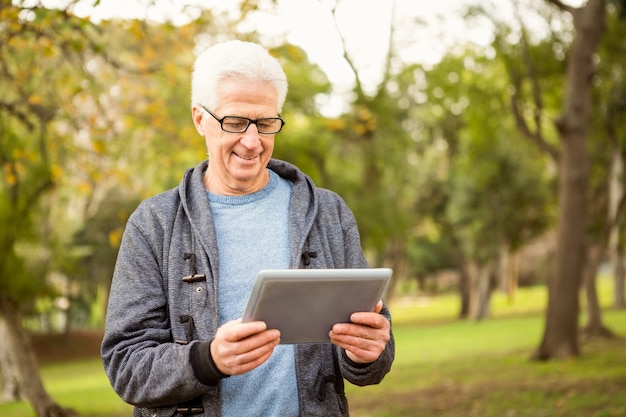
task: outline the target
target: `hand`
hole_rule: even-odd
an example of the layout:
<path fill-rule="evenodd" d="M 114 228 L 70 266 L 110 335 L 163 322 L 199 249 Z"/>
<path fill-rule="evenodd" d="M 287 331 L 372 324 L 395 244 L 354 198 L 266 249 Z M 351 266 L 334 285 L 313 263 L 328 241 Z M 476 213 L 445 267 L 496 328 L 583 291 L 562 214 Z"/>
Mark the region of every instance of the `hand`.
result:
<path fill-rule="evenodd" d="M 390 339 L 390 321 L 384 316 L 378 313 L 382 310 L 383 304 L 380 300 L 373 312 L 360 312 L 352 314 L 350 318 L 351 323 L 341 323 L 335 324 L 329 334 L 332 343 L 344 349 L 347 355 L 353 362 L 360 363 L 369 363 L 377 360 L 384 350 Z"/>
<path fill-rule="evenodd" d="M 258 321 L 243 323 L 240 319 L 226 323 L 218 329 L 210 347 L 211 354 L 215 364 L 221 372 L 227 375 L 238 375 L 251 371 L 269 359 L 274 349 L 280 342 L 280 332 L 274 329 L 268 331 L 265 322 Z"/>

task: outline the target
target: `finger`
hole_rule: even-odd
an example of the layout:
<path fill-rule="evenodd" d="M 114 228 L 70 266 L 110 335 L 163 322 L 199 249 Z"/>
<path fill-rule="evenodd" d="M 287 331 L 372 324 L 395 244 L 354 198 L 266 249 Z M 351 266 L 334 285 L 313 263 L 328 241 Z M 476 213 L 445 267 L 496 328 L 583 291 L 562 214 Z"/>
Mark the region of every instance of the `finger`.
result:
<path fill-rule="evenodd" d="M 279 345 L 280 339 L 280 332 L 277 330 L 268 330 L 254 335 L 239 341 L 233 342 L 220 341 L 216 338 L 211 345 L 211 353 L 214 360 L 220 371 L 226 374 L 232 375 L 244 373 L 255 368 L 268 359 L 271 355 L 275 346 Z"/>
<path fill-rule="evenodd" d="M 387 325 L 384 325 L 380 328 L 355 324 L 345 324 L 347 323 L 336 324 L 329 333 L 332 342 L 337 344 L 341 343 L 343 348 L 346 345 L 361 347 L 364 340 L 369 341 L 384 347 L 390 341 L 390 326 L 387 321 Z"/>
<path fill-rule="evenodd" d="M 331 337 L 331 342 L 345 350 L 351 360 L 357 363 L 369 363 L 378 359 L 385 348 L 386 344 L 380 341 L 367 339 L 353 336 L 344 336 L 337 337 Z"/>
<path fill-rule="evenodd" d="M 386 317 L 378 313 L 373 312 L 369 313 L 365 312 L 359 312 L 357 313 L 353 313 L 350 318 L 352 324 L 357 324 L 380 329 L 387 327 L 390 324 Z M 343 324 L 349 324 L 348 322 Z"/>
<path fill-rule="evenodd" d="M 256 346 L 252 349 L 244 349 L 242 353 L 235 354 L 230 356 L 225 359 L 224 363 L 230 370 L 232 374 L 237 374 L 249 371 L 255 368 L 266 361 L 271 355 L 274 349 L 279 344 L 279 339 L 272 339 L 267 343 Z"/>
<path fill-rule="evenodd" d="M 376 313 L 380 313 L 382 311 L 383 305 L 383 301 L 381 300 L 379 300 L 375 308 L 374 312 Z"/>
<path fill-rule="evenodd" d="M 273 348 L 260 356 L 251 361 L 235 365 L 230 368 L 230 375 L 240 375 L 251 371 L 266 362 L 271 356 L 273 352 Z"/>
<path fill-rule="evenodd" d="M 236 342 L 265 331 L 267 327 L 265 323 L 261 321 L 256 321 L 243 323 L 239 320 L 235 320 L 227 323 L 221 328 L 224 340 L 228 342 Z"/>

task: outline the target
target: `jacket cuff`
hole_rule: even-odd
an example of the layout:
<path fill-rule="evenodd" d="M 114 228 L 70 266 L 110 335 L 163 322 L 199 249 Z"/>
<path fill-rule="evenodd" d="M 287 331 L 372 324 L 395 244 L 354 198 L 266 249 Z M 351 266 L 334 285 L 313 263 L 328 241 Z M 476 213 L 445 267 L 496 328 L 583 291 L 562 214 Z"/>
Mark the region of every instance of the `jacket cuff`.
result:
<path fill-rule="evenodd" d="M 191 366 L 197 379 L 202 383 L 206 385 L 213 386 L 217 385 L 221 379 L 227 378 L 230 375 L 223 374 L 217 367 L 211 355 L 210 348 L 212 341 L 208 342 L 201 342 L 195 343 L 191 346 L 190 357 Z"/>
<path fill-rule="evenodd" d="M 353 368 L 358 369 L 364 369 L 369 367 L 373 362 L 369 363 L 358 363 L 351 360 L 344 349 L 341 349 L 342 356 L 345 361 Z"/>

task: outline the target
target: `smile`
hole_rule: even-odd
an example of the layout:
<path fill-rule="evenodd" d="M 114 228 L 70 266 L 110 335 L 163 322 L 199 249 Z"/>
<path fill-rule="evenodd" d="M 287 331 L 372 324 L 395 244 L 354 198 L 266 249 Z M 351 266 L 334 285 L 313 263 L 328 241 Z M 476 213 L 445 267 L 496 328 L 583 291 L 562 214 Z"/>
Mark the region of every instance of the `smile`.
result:
<path fill-rule="evenodd" d="M 236 153 L 234 153 L 238 158 L 246 160 L 252 160 L 256 159 L 258 155 L 246 156 L 240 155 Z"/>

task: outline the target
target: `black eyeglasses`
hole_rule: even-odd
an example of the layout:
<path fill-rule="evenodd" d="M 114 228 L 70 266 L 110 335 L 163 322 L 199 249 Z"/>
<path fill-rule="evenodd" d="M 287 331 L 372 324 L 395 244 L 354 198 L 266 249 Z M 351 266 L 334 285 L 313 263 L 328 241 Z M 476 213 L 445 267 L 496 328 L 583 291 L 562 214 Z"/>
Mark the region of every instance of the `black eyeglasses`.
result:
<path fill-rule="evenodd" d="M 218 121 L 223 131 L 231 133 L 242 133 L 246 131 L 251 124 L 255 124 L 257 127 L 258 133 L 263 134 L 272 134 L 280 132 L 285 123 L 283 119 L 279 117 L 273 118 L 265 118 L 253 119 L 237 116 L 227 116 L 219 118 L 205 107 L 201 104 L 200 107 Z"/>

